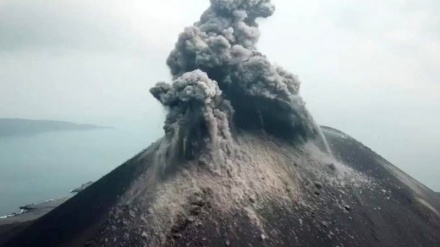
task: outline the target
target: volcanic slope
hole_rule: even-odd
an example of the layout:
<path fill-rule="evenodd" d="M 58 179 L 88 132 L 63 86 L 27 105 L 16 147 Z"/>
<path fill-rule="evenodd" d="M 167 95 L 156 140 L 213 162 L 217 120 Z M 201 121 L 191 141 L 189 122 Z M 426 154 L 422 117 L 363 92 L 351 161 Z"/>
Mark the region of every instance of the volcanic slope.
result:
<path fill-rule="evenodd" d="M 161 178 L 151 175 L 157 173 L 154 160 L 161 140 L 110 173 L 82 192 L 32 224 L 2 246 L 224 246 L 344 246 L 440 246 L 440 199 L 437 194 L 410 177 L 363 145 L 350 137 L 334 129 L 322 128 L 335 159 L 311 146 L 305 145 L 299 148 L 284 141 L 262 134 L 246 132 L 240 132 L 235 140 L 239 147 L 237 151 L 236 169 L 215 171 L 204 164 L 186 164 L 165 172 Z"/>

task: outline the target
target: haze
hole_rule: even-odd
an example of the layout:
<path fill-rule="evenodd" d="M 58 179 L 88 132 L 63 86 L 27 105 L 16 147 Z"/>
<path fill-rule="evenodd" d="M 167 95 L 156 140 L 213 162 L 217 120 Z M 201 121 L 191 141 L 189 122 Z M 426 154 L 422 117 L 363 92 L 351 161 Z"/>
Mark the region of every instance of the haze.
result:
<path fill-rule="evenodd" d="M 337 128 L 353 136 L 402 169 L 435 190 L 440 190 L 440 128 L 440 15 L 440 2 L 433 0 L 386 1 L 370 0 L 355 1 L 343 0 L 329 2 L 324 0 L 307 1 L 273 0 L 278 9 L 272 18 L 261 22 L 262 36 L 258 48 L 272 60 L 297 75 L 302 83 L 301 94 L 318 123 Z M 209 4 L 208 0 L 120 1 L 98 0 L 61 0 L 55 1 L 33 0 L 2 0 L 0 4 L 0 117 L 13 117 L 62 120 L 145 130 L 145 138 L 153 141 L 162 131 L 164 111 L 148 91 L 156 82 L 171 77 L 164 62 L 177 39 L 176 34 L 198 19 L 199 15 Z"/>

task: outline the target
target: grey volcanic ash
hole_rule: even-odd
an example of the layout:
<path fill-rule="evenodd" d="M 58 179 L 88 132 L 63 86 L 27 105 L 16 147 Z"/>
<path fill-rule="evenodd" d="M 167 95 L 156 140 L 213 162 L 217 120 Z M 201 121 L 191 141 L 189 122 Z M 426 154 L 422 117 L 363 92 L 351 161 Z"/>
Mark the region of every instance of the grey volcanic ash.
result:
<path fill-rule="evenodd" d="M 251 1 L 235 1 L 212 0 L 211 5 L 194 25 L 185 29 L 168 58 L 167 62 L 174 80 L 171 84 L 160 82 L 149 91 L 165 106 L 170 109 L 164 128 L 168 138 L 180 138 L 179 144 L 184 139 L 183 145 L 193 152 L 205 137 L 210 138 L 210 148 L 230 139 L 233 131 L 240 129 L 245 130 L 257 130 L 299 143 L 321 138 L 319 129 L 307 111 L 299 94 L 300 84 L 295 76 L 278 66 L 274 66 L 266 57 L 257 50 L 256 44 L 260 35 L 256 19 L 270 17 L 276 8 L 267 0 Z"/>

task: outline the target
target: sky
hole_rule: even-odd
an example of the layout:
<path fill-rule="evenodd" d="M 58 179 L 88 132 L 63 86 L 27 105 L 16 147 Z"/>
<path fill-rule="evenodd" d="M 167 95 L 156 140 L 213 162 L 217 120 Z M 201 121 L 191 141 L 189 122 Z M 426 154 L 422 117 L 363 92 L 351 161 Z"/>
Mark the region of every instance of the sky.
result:
<path fill-rule="evenodd" d="M 274 16 L 266 20 L 260 20 L 261 37 L 258 47 L 272 61 L 298 76 L 301 82 L 301 93 L 317 123 L 337 128 L 354 137 L 417 179 L 434 189 L 440 191 L 440 61 L 440 1 L 436 0 L 272 0 L 277 9 Z M 147 91 L 158 81 L 171 79 L 165 61 L 182 29 L 196 21 L 209 4 L 209 0 L 164 0 L 160 1 L 134 0 L 119 1 L 113 0 L 0 0 L 0 117 L 12 117 L 63 120 L 109 126 L 146 129 L 146 139 L 161 133 L 165 111 Z"/>

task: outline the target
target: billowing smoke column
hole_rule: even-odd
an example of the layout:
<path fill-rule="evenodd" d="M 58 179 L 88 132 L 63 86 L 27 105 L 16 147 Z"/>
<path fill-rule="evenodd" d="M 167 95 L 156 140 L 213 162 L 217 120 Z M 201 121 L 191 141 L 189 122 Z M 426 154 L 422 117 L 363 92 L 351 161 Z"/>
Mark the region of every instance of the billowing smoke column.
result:
<path fill-rule="evenodd" d="M 260 35 L 256 19 L 270 17 L 275 9 L 269 0 L 211 0 L 211 5 L 194 25 L 185 29 L 167 60 L 174 80 L 171 84 L 160 82 L 149 91 L 169 110 L 164 129 L 169 140 L 174 140 L 183 154 L 191 156 L 206 144 L 211 148 L 225 147 L 231 140 L 231 132 L 243 130 L 257 130 L 293 141 L 302 142 L 319 137 L 319 128 L 314 123 L 298 93 L 300 84 L 294 76 L 280 67 L 272 65 L 264 55 L 257 51 L 256 44 Z"/>
<path fill-rule="evenodd" d="M 216 81 L 209 79 L 208 75 L 200 70 L 197 70 L 185 73 L 175 79 L 172 85 L 162 82 L 157 83 L 150 91 L 163 105 L 169 108 L 164 127 L 167 139 L 173 144 L 171 148 L 179 157 L 183 155 L 186 158 L 194 158 L 202 148 L 209 148 L 212 150 L 221 150 L 230 152 L 228 145 L 232 140 L 229 123 L 233 113 L 231 105 L 221 97 L 221 92 Z M 177 157 L 171 157 L 172 160 Z"/>

